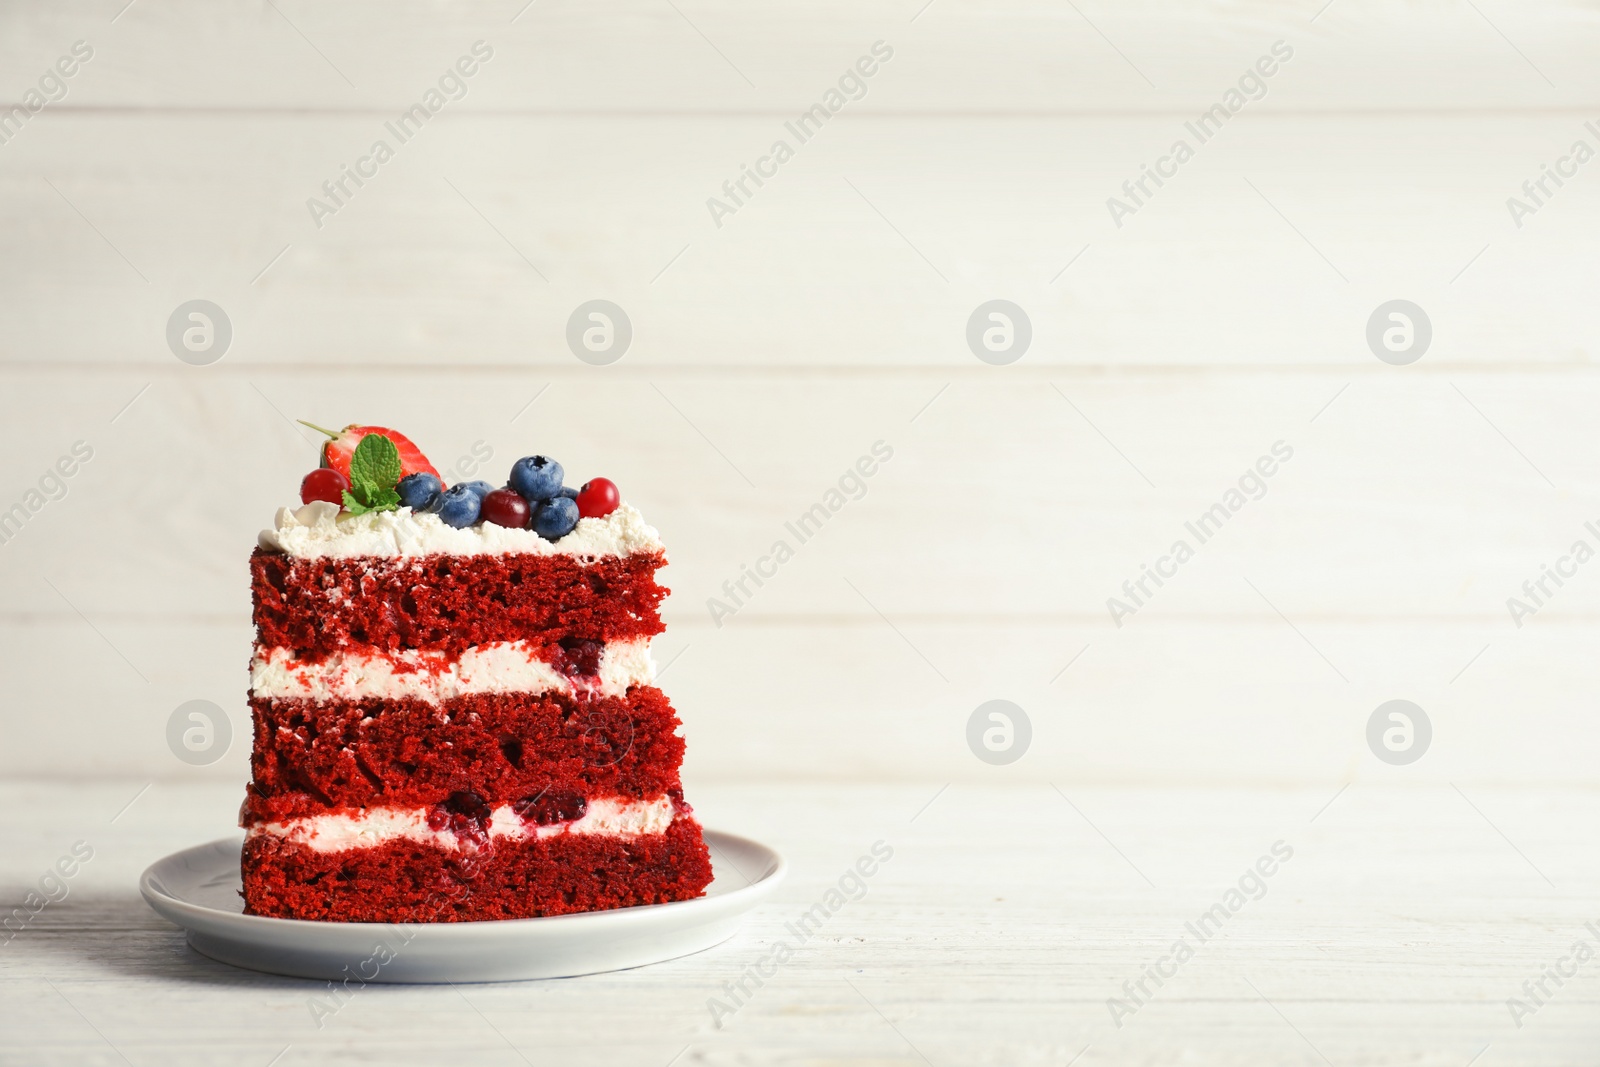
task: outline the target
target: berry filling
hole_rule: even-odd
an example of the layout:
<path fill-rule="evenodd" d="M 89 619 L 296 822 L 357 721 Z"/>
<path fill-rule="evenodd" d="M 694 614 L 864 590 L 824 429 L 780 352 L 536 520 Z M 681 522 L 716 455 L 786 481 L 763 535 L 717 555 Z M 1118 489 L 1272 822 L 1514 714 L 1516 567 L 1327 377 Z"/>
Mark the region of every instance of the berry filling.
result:
<path fill-rule="evenodd" d="M 570 680 L 574 698 L 582 702 L 589 702 L 599 698 L 602 684 L 598 675 L 601 654 L 604 648 L 604 641 L 570 638 L 561 639 L 556 648 L 551 665 Z"/>
<path fill-rule="evenodd" d="M 667 795 L 672 802 L 675 813 L 683 816 L 692 815 L 694 809 L 686 802 L 681 786 L 675 786 L 667 789 Z"/>
<path fill-rule="evenodd" d="M 559 642 L 553 664 L 562 674 L 574 679 L 593 678 L 598 675 L 601 654 L 604 648 L 604 641 L 581 639 L 568 637 Z"/>
<path fill-rule="evenodd" d="M 547 790 L 536 796 L 514 801 L 513 809 L 525 823 L 534 826 L 548 826 L 575 821 L 586 813 L 589 804 L 585 797 L 573 792 Z"/>
<path fill-rule="evenodd" d="M 443 802 L 429 811 L 427 818 L 429 827 L 437 832 L 451 831 L 464 843 L 480 847 L 488 843 L 491 809 L 482 797 L 470 791 L 455 792 Z"/>

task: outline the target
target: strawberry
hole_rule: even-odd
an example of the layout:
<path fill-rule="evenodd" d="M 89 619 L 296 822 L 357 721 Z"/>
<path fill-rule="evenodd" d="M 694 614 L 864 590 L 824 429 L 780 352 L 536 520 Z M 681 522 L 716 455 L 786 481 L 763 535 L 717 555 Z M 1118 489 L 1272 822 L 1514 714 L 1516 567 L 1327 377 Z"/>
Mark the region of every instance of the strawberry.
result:
<path fill-rule="evenodd" d="M 361 439 L 370 434 L 380 434 L 394 443 L 400 455 L 402 477 L 416 473 L 424 473 L 439 477 L 438 472 L 416 446 L 402 434 L 384 427 L 349 425 L 338 433 L 301 420 L 302 424 L 325 434 L 330 438 L 322 447 L 321 465 L 336 470 L 349 480 L 351 458 Z"/>

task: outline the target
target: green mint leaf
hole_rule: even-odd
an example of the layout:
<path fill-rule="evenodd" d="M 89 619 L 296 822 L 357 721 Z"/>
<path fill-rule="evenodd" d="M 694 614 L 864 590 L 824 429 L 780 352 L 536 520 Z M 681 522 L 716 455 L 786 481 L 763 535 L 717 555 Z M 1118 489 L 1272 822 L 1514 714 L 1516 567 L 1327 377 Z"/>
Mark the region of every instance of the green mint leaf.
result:
<path fill-rule="evenodd" d="M 352 454 L 350 469 L 350 488 L 343 493 L 344 506 L 352 514 L 361 514 L 398 509 L 400 502 L 395 486 L 401 475 L 401 462 L 398 450 L 393 441 L 381 434 L 373 434 L 364 436 Z"/>
<path fill-rule="evenodd" d="M 362 438 L 353 453 L 350 468 L 350 478 L 353 487 L 367 489 L 368 503 L 371 504 L 371 490 L 393 490 L 401 475 L 401 462 L 398 450 L 393 441 L 381 434 L 372 433 Z"/>
<path fill-rule="evenodd" d="M 352 478 L 349 492 L 364 503 L 369 502 L 373 494 L 379 490 L 379 486 L 369 480 L 362 478 Z"/>
<path fill-rule="evenodd" d="M 344 506 L 349 513 L 358 515 L 367 513 L 397 510 L 400 504 L 398 493 L 393 489 L 378 488 L 365 484 L 343 492 Z"/>

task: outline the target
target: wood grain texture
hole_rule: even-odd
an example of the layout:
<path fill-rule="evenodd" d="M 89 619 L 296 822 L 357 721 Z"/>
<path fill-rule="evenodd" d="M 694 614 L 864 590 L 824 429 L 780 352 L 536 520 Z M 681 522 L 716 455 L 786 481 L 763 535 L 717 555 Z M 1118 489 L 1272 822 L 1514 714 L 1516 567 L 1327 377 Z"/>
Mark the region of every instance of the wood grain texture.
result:
<path fill-rule="evenodd" d="M 592 394 L 570 379 L 551 386 L 516 427 L 508 418 L 544 385 L 532 376 L 509 378 L 501 417 L 486 426 L 461 385 L 444 410 L 467 410 L 441 425 L 464 456 L 478 433 L 491 434 L 502 466 L 540 439 L 570 442 L 564 457 L 574 471 L 608 471 L 663 530 L 673 553 L 663 664 L 688 649 L 666 684 L 691 725 L 692 749 L 723 775 L 951 775 L 982 770 L 964 751 L 960 723 L 980 701 L 1004 695 L 1033 710 L 1082 708 L 1088 720 L 1144 723 L 1124 744 L 1075 719 L 1040 727 L 1039 740 L 1133 781 L 1173 773 L 1235 780 L 1347 774 L 1366 714 L 1382 700 L 1405 695 L 1450 718 L 1450 746 L 1465 757 L 1437 774 L 1586 778 L 1591 742 L 1576 713 L 1588 688 L 1597 601 L 1582 573 L 1519 629 L 1505 602 L 1587 531 L 1583 389 L 1544 376 L 1498 394 L 1487 377 L 1393 382 L 1267 376 L 1184 390 L 1158 378 L 1036 386 L 956 381 L 913 423 L 910 417 L 943 387 L 936 380 L 750 383 L 701 378 L 607 386 L 599 393 L 614 410 L 636 410 L 597 436 L 585 417 Z M 139 387 L 128 377 L 95 386 L 97 456 L 2 551 L 17 712 L 6 770 L 173 772 L 159 727 L 174 706 L 196 696 L 241 709 L 249 636 L 244 560 L 256 534 L 312 451 L 272 406 L 295 391 L 266 378 L 200 387 L 162 380 L 113 425 L 107 417 Z M 789 528 L 881 434 L 896 450 L 854 499 L 803 545 Z M 1188 528 L 1279 440 L 1294 441 L 1295 456 L 1205 545 Z M 1106 607 L 1180 538 L 1198 551 L 1135 615 L 1114 620 Z M 796 556 L 725 619 L 707 608 L 779 539 L 795 544 Z M 9 430 L 28 470 L 45 468 L 68 441 L 63 420 L 38 419 L 50 433 Z M 1465 398 L 1475 392 L 1563 488 L 1554 493 Z M 23 710 L 60 705 L 96 728 L 80 739 Z M 389 386 L 397 419 L 401 426 L 430 421 L 425 404 Z M 1526 707 L 1512 745 L 1494 706 Z M 1171 734 L 1172 754 L 1154 760 L 1140 736 Z M 933 701 L 945 709 L 936 728 L 909 715 Z M 168 495 L 150 500 L 149 470 L 162 470 Z M 1539 425 L 1545 406 L 1571 409 L 1573 419 Z M 197 426 L 236 444 L 196 447 Z M 820 417 L 829 419 L 828 445 L 809 442 Z M 670 479 L 656 450 L 670 437 Z M 1082 666 L 1050 682 L 1086 646 Z M 1258 715 L 1287 728 L 1256 730 Z M 59 402 L 39 387 L 38 408 Z"/>
<path fill-rule="evenodd" d="M 498 480 L 513 460 L 549 442 L 577 481 L 605 471 L 663 533 L 672 555 L 673 612 L 710 619 L 704 601 L 783 538 L 796 557 L 748 598 L 752 613 L 872 615 L 840 579 L 847 576 L 892 614 L 1065 614 L 1110 622 L 1104 602 L 1183 537 L 1197 555 L 1151 602 L 1150 612 L 1271 613 L 1236 577 L 1247 574 L 1299 614 L 1472 616 L 1510 622 L 1503 601 L 1582 533 L 1598 502 L 1584 412 L 1596 402 L 1595 384 L 1578 374 L 1506 382 L 1487 375 L 1405 380 L 1263 374 L 1178 382 L 1150 374 L 1101 380 L 804 379 L 753 381 L 716 375 L 596 384 L 527 372 L 466 381 L 369 381 L 357 373 L 304 375 L 189 382 L 119 375 L 76 387 L 67 376 L 34 377 L 15 393 L 19 417 L 0 431 L 18 475 L 13 500 L 80 439 L 97 453 L 1 551 L 16 562 L 0 576 L 13 609 L 63 610 L 41 574 L 86 611 L 237 615 L 246 605 L 244 558 L 278 506 L 291 502 L 316 445 L 287 415 L 323 421 L 355 402 L 389 414 L 387 423 L 415 427 L 438 463 L 456 468 L 477 443 L 494 455 L 476 475 Z M 876 464 L 871 476 L 846 479 L 847 496 L 818 532 L 795 525 L 865 457 Z M 1273 475 L 1246 481 L 1247 499 L 1220 528 L 1194 526 L 1266 457 Z M 1593 612 L 1595 591 L 1578 581 L 1551 600 L 1550 613 Z M 151 387 L 113 424 L 109 418 L 147 383 Z"/>
<path fill-rule="evenodd" d="M 315 444 L 289 420 L 374 421 L 404 428 L 445 466 L 486 445 L 491 480 L 526 452 L 555 453 L 576 477 L 612 476 L 671 547 L 667 688 L 684 712 L 698 774 L 724 779 L 979 779 L 960 730 L 978 702 L 1006 696 L 1034 716 L 1036 751 L 1013 769 L 1041 780 L 1063 767 L 1104 781 L 1331 782 L 1389 771 L 1363 754 L 1362 723 L 1383 699 L 1417 699 L 1435 718 L 1437 748 L 1413 779 L 1584 782 L 1594 742 L 1582 719 L 1600 589 L 1582 569 L 1518 626 L 1506 605 L 1600 520 L 1593 440 L 1597 192 L 1587 164 L 1518 227 L 1505 204 L 1600 117 L 1592 12 L 1580 4 L 1119 4 L 617 5 L 140 3 L 0 9 L 0 98 L 18 98 L 73 40 L 92 40 L 96 55 L 0 151 L 0 512 L 20 500 L 77 440 L 95 456 L 0 552 L 0 667 L 10 682 L 0 773 L 182 775 L 160 732 L 176 704 L 201 696 L 239 713 L 248 643 L 244 556 L 309 465 Z M 305 205 L 478 38 L 497 50 L 453 100 L 319 228 Z M 705 205 L 880 37 L 896 50 L 867 86 L 719 228 Z M 1254 99 L 1119 228 L 1106 205 L 1280 38 L 1296 50 Z M 880 439 L 895 456 L 720 627 L 711 608 Z M 1295 456 L 1129 618 L 1109 610 L 1279 440 Z M 206 368 L 178 363 L 163 338 L 173 307 L 197 296 L 221 303 L 235 327 L 227 357 Z M 1379 363 L 1363 338 L 1373 308 L 1398 296 L 1421 303 L 1435 327 L 1432 349 L 1408 368 Z M 595 296 L 623 305 L 636 335 L 621 363 L 587 367 L 565 347 L 567 316 Z M 1021 362 L 991 368 L 966 348 L 967 317 L 995 296 L 1025 307 L 1035 339 Z M 242 748 L 205 773 L 237 778 Z"/>
<path fill-rule="evenodd" d="M 1005 295 L 1033 319 L 1035 343 L 1022 362 L 990 376 L 1058 368 L 1330 366 L 1380 371 L 1363 338 L 1370 313 L 1401 295 L 1429 311 L 1436 339 L 1418 374 L 1461 365 L 1584 368 L 1597 344 L 1584 299 L 1598 281 L 1584 241 L 1600 214 L 1600 197 L 1582 171 L 1518 228 L 1505 203 L 1580 138 L 1600 146 L 1580 115 L 1293 115 L 1241 112 L 1119 227 L 1106 206 L 1181 136 L 1195 142 L 1178 116 L 1077 118 L 861 117 L 842 112 L 733 215 L 715 220 L 706 203 L 787 131 L 778 118 L 439 116 L 318 227 L 306 204 L 386 133 L 375 116 L 45 112 L 10 145 L 0 180 L 12 224 L 0 233 L 0 279 L 15 296 L 0 308 L 6 374 L 40 364 L 174 367 L 162 331 L 173 308 L 203 293 L 233 319 L 234 343 L 214 377 L 267 366 L 414 365 L 470 373 L 477 365 L 582 368 L 564 346 L 565 323 L 578 304 L 601 295 L 626 308 L 636 341 L 615 372 L 677 367 L 843 368 L 933 366 L 983 370 L 966 347 L 964 325 L 978 303 Z"/>
<path fill-rule="evenodd" d="M 3 61 L 21 88 L 77 38 L 90 40 L 98 51 L 63 103 L 83 107 L 313 110 L 385 110 L 418 95 L 475 38 L 492 42 L 499 55 L 462 104 L 480 110 L 786 112 L 824 89 L 877 38 L 902 49 L 892 73 L 863 103 L 873 110 L 980 113 L 1185 111 L 1222 91 L 1277 38 L 1293 43 L 1305 68 L 1300 100 L 1266 98 L 1275 108 L 1484 110 L 1589 106 L 1600 87 L 1587 56 L 1597 30 L 1590 8 L 1575 0 L 1533 5 L 1338 0 L 1336 4 L 1214 0 L 1177 6 L 1165 0 L 1072 4 L 954 0 L 766 5 L 756 8 L 723 0 L 664 5 L 634 0 L 597 9 L 576 3 L 514 0 L 456 8 L 420 2 L 319 5 L 304 2 L 136 5 L 97 2 L 13 7 L 4 12 Z"/>
<path fill-rule="evenodd" d="M 1420 2 L 842 3 L 401 3 L 97 2 L 0 6 L 0 100 L 20 99 L 78 39 L 96 50 L 53 102 L 0 142 L 0 513 L 82 440 L 95 454 L 0 552 L 0 903 L 11 910 L 76 839 L 97 850 L 70 890 L 0 948 L 0 1064 L 799 1064 L 803 1063 L 1580 1065 L 1597 1046 L 1592 961 L 1518 1026 L 1506 1005 L 1598 924 L 1592 708 L 1600 593 L 1586 564 L 1518 626 L 1506 604 L 1597 526 L 1595 168 L 1586 163 L 1520 223 L 1506 205 L 1600 120 L 1590 5 Z M 247 767 L 248 548 L 312 461 L 297 418 L 400 426 L 447 467 L 484 445 L 491 479 L 528 451 L 555 453 L 575 476 L 610 475 L 672 549 L 662 681 L 685 719 L 688 794 L 707 824 L 767 840 L 790 858 L 792 878 L 734 942 L 690 959 L 615 975 L 456 990 L 367 988 L 320 1030 L 307 1007 L 313 984 L 240 972 L 198 957 L 137 898 L 136 875 L 161 854 L 231 833 Z M 307 205 L 479 39 L 496 51 L 453 100 L 318 227 Z M 720 1029 L 709 1007 L 878 839 L 896 857 Z M 1120 1028 L 1107 1005 L 1280 839 L 1294 858 Z M 720 227 L 706 205 L 879 39 L 895 55 Z M 1280 39 L 1295 51 L 1252 100 L 1119 227 L 1107 205 Z M 895 455 L 720 626 L 707 606 L 881 439 Z M 1280 440 L 1294 456 L 1119 627 L 1107 607 Z M 196 697 L 220 704 L 236 731 L 227 756 L 203 769 L 175 760 L 163 736 L 174 707 Z M 163 339 L 174 306 L 201 296 L 227 309 L 235 340 L 219 364 L 181 365 Z M 613 367 L 580 364 L 563 339 L 573 308 L 601 296 L 627 309 L 635 342 Z M 1435 340 L 1420 363 L 1392 368 L 1366 349 L 1367 317 L 1394 297 L 1426 308 Z M 1397 696 L 1425 707 L 1435 735 L 1420 763 L 1389 767 L 1366 747 L 1367 716 Z M 1000 296 L 1025 308 L 1035 337 L 1021 362 L 983 366 L 964 341 L 973 308 Z M 991 768 L 966 748 L 971 709 L 999 697 L 1026 709 L 1034 740 L 1020 762 Z"/>
<path fill-rule="evenodd" d="M 1591 854 L 1570 844 L 1599 813 L 1589 790 L 1353 786 L 1347 790 L 1096 789 L 1063 778 L 1051 785 L 1008 785 L 1003 770 L 987 785 L 692 788 L 691 795 L 706 823 L 758 837 L 786 853 L 792 875 L 733 941 L 695 957 L 627 972 L 558 981 L 467 987 L 364 988 L 319 1030 L 306 1003 L 321 985 L 239 971 L 198 956 L 136 897 L 137 872 L 164 853 L 230 832 L 236 787 L 159 783 L 110 823 L 143 783 L 133 779 L 84 786 L 18 785 L 0 791 L 4 898 L 9 909 L 75 839 L 96 849 L 61 903 L 49 906 L 0 950 L 0 985 L 8 1016 L 0 1041 L 4 1062 L 226 1064 L 402 1063 L 763 1064 L 818 1062 L 1080 1064 L 1463 1064 L 1484 1051 L 1500 1064 L 1586 1064 L 1597 1038 L 1593 979 L 1582 969 L 1517 1028 L 1505 1003 L 1589 934 L 1600 873 Z M 895 855 L 719 1029 L 707 1004 L 788 935 L 785 929 L 880 839 Z M 1293 852 L 1206 944 L 1185 930 L 1278 842 Z M 1106 1002 L 1185 936 L 1197 952 L 1133 1014 L 1115 1026 Z"/>

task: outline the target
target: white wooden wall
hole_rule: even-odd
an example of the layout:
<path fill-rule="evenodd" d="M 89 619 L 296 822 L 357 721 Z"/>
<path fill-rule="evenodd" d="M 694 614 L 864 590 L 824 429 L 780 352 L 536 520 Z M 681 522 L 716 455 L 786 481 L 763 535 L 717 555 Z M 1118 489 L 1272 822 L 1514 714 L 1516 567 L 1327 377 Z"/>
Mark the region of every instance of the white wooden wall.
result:
<path fill-rule="evenodd" d="M 0 7 L 0 100 L 17 99 L 81 39 L 95 54 L 0 151 L 0 510 L 81 439 L 95 456 L 0 552 L 0 770 L 10 775 L 240 777 L 246 772 L 247 551 L 314 461 L 316 442 L 288 421 L 387 423 L 414 436 L 441 466 L 487 441 L 492 479 L 530 451 L 557 455 L 575 479 L 610 475 L 669 540 L 669 632 L 657 645 L 700 778 L 1050 778 L 1123 782 L 1588 781 L 1600 749 L 1592 695 L 1600 681 L 1600 562 L 1590 564 L 1520 629 L 1504 602 L 1598 520 L 1600 162 L 1588 164 L 1518 229 L 1504 203 L 1600 119 L 1600 16 L 1593 4 L 1341 0 L 1294 3 L 739 3 L 493 4 L 122 1 Z M 895 457 L 735 618 L 714 627 L 705 604 L 879 439 Z M 1146 608 L 1117 628 L 1104 605 L 1280 439 L 1295 456 Z M 319 229 L 305 205 L 479 39 L 495 49 L 468 88 Z M 854 100 L 719 229 L 704 203 L 881 39 L 895 51 Z M 1120 229 L 1105 204 L 1280 39 L 1295 50 L 1267 87 Z M 175 761 L 162 736 L 171 709 L 199 696 L 233 712 L 235 750 L 204 771 Z M 1016 700 L 1033 718 L 1034 748 L 1012 768 L 987 768 L 965 749 L 966 716 L 994 696 Z M 1376 763 L 1362 734 L 1373 707 L 1401 696 L 1433 717 L 1433 750 L 1406 769 Z M 562 340 L 571 310 L 594 297 L 624 306 L 636 331 L 626 358 L 607 368 L 579 363 Z M 980 364 L 963 341 L 968 314 L 993 297 L 1018 302 L 1033 320 L 1033 348 L 1010 367 Z M 1425 307 L 1436 337 L 1420 363 L 1389 367 L 1366 350 L 1367 315 L 1394 297 Z M 223 306 L 235 337 L 220 363 L 189 367 L 165 347 L 168 314 L 193 297 Z"/>

